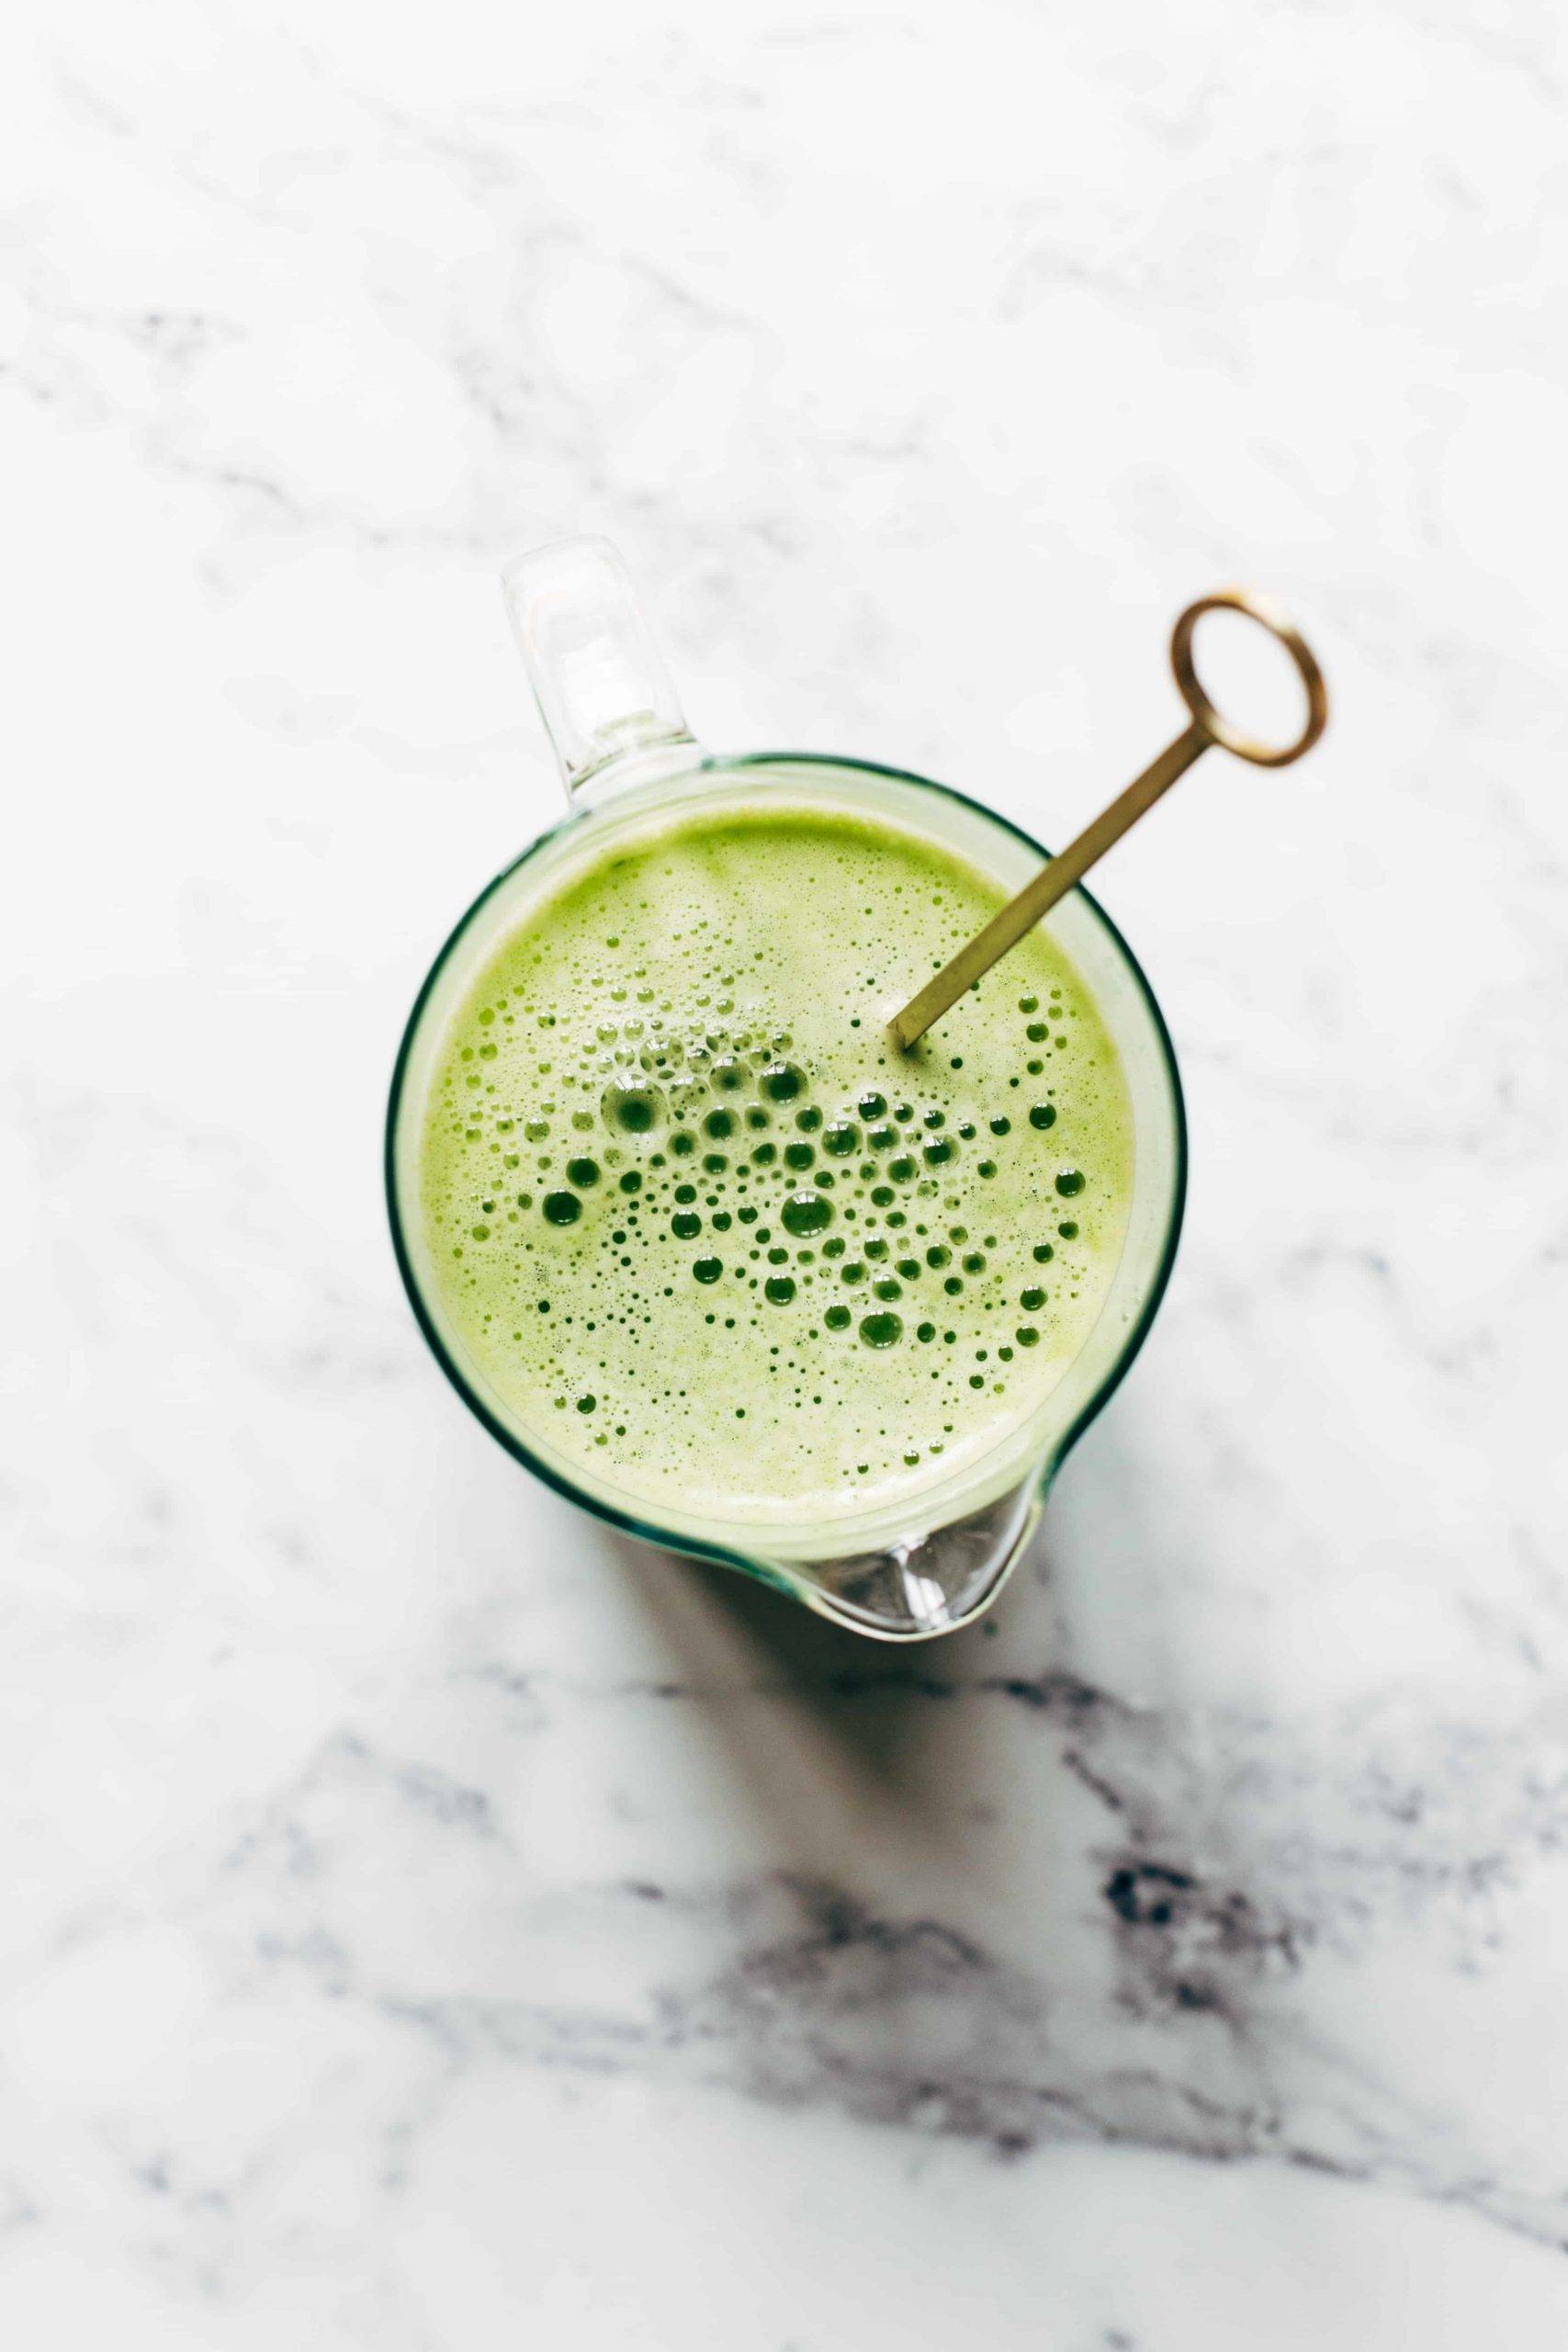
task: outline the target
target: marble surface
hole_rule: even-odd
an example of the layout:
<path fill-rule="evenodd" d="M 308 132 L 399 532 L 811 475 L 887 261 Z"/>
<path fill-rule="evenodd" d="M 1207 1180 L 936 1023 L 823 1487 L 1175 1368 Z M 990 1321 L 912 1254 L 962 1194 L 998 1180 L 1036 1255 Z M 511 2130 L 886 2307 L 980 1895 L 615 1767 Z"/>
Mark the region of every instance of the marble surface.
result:
<path fill-rule="evenodd" d="M 1560 527 L 1564 61 L 1548 8 L 1222 5 L 1183 11 L 756 0 L 570 9 L 24 6 L 6 33 L 0 329 L 6 773 L 4 1634 L 0 2338 L 32 2352 L 110 2341 L 125 2352 L 484 2352 L 503 2346 L 1218 2352 L 1560 2347 L 1568 2331 L 1568 1578 L 1562 1409 L 1565 984 Z M 615 1540 L 516 1472 L 447 1393 L 404 1308 L 385 1235 L 377 1154 L 389 1064 L 412 992 L 457 910 L 558 804 L 495 583 L 517 546 L 583 527 L 622 542 L 705 739 L 848 750 L 943 775 L 1060 839 L 1173 729 L 1162 635 L 1189 595 L 1238 575 L 1276 590 L 1321 644 L 1337 717 L 1322 752 L 1286 777 L 1211 761 L 1102 876 L 1176 1032 L 1195 1133 L 1188 1235 L 1156 1336 L 1062 1478 L 1041 1540 L 989 1623 L 901 1655 L 841 1637 L 765 1592 Z"/>

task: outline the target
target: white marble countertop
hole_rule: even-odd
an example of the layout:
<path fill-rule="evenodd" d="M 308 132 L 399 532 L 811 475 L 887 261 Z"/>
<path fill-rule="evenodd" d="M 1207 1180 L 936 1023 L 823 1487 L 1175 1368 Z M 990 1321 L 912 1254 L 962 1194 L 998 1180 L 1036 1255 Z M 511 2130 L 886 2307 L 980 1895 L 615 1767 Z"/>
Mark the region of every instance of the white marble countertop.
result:
<path fill-rule="evenodd" d="M 1545 8 L 926 6 L 913 1 L 296 10 L 291 30 L 234 5 L 27 6 L 7 37 L 0 355 L 6 769 L 4 1702 L 0 2339 L 22 2352 L 476 2352 L 529 2345 L 806 2352 L 975 2344 L 988 2352 L 1559 2352 L 1568 2334 L 1568 1601 L 1562 1429 L 1565 956 L 1561 482 L 1563 65 Z M 1240 575 L 1295 605 L 1322 650 L 1337 710 L 1323 751 L 1285 777 L 1213 760 L 1100 877 L 1177 1035 L 1195 1137 L 1187 1238 L 1155 1338 L 1062 1478 L 1041 1540 L 990 1622 L 913 1653 L 855 1643 L 761 1590 L 616 1540 L 514 1470 L 444 1386 L 398 1289 L 379 1198 L 379 1123 L 396 1035 L 437 939 L 558 800 L 494 577 L 517 546 L 587 527 L 624 545 L 705 739 L 850 751 L 946 777 L 1060 840 L 1173 730 L 1163 633 L 1188 596 Z"/>

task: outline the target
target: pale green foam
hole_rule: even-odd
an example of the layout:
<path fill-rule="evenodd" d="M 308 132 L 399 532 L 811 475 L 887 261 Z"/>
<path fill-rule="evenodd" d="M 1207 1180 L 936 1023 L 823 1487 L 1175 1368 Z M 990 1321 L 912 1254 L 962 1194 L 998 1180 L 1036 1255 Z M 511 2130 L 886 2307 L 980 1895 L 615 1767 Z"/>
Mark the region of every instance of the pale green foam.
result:
<path fill-rule="evenodd" d="M 1116 1049 L 1076 970 L 1043 932 L 1032 933 L 908 1057 L 884 1036 L 888 1013 L 995 911 L 1005 893 L 928 840 L 888 826 L 785 806 L 685 821 L 643 841 L 577 879 L 502 944 L 474 985 L 444 1043 L 422 1145 L 421 1204 L 436 1277 L 463 1346 L 517 1427 L 656 1515 L 661 1502 L 685 1514 L 797 1511 L 803 1520 L 928 1485 L 983 1453 L 1034 1410 L 1080 1348 L 1101 1307 L 1122 1250 L 1133 1181 L 1132 1113 Z"/>

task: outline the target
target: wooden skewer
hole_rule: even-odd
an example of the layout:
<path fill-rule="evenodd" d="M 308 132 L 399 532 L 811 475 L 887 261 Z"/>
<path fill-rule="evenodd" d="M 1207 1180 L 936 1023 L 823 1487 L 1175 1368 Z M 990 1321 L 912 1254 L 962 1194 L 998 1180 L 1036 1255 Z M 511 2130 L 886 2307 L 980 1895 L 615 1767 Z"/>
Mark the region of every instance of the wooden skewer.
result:
<path fill-rule="evenodd" d="M 1211 746 L 1219 746 L 1253 763 L 1272 767 L 1288 765 L 1310 750 L 1323 733 L 1327 718 L 1326 690 L 1317 661 L 1293 625 L 1269 600 L 1248 590 L 1232 589 L 1207 594 L 1185 609 L 1174 627 L 1170 649 L 1173 672 L 1192 721 L 1069 845 L 1048 864 L 892 1018 L 887 1032 L 897 1048 L 907 1050 L 1040 920 Z M 1235 610 L 1259 623 L 1288 650 L 1301 677 L 1307 697 L 1307 718 L 1298 740 L 1283 748 L 1268 745 L 1233 727 L 1213 705 L 1196 675 L 1191 641 L 1198 618 L 1214 609 Z"/>

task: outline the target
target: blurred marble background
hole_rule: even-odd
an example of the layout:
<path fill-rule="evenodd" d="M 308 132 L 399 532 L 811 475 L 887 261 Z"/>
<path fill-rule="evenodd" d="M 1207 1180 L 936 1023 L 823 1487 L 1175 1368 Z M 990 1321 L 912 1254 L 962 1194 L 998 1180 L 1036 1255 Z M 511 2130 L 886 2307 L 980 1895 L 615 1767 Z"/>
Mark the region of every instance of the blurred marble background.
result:
<path fill-rule="evenodd" d="M 479 2352 L 516 2344 L 817 2352 L 973 2341 L 991 2352 L 1557 2350 L 1568 2334 L 1568 1573 L 1562 1430 L 1567 827 L 1562 781 L 1564 59 L 1553 11 L 1497 6 L 1062 10 L 1003 0 L 404 10 L 22 4 L 2 39 L 0 410 L 6 693 L 4 1308 L 0 2336 L 29 2352 L 111 2341 L 124 2352 Z M 836 1634 L 768 1594 L 615 1539 L 518 1474 L 447 1393 L 403 1306 L 383 1227 L 378 1132 L 391 1054 L 417 981 L 456 913 L 558 805 L 494 578 L 516 547 L 585 527 L 623 544 L 706 741 L 849 751 L 947 778 L 1060 841 L 1174 730 L 1164 632 L 1188 596 L 1238 576 L 1276 591 L 1322 648 L 1337 722 L 1311 763 L 1274 778 L 1215 759 L 1115 857 L 1100 892 L 1151 972 L 1181 1052 L 1195 1141 L 1187 1238 L 1162 1318 L 1132 1378 L 1066 1469 L 1037 1548 L 987 1623 L 897 1655 Z"/>

